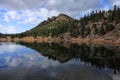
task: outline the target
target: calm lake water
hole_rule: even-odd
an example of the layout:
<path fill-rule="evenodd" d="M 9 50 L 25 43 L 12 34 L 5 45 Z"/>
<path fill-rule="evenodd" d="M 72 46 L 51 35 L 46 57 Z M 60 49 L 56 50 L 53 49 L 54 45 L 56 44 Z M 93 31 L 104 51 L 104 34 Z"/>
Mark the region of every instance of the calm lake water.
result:
<path fill-rule="evenodd" d="M 104 45 L 100 45 L 72 44 L 66 44 L 60 43 L 62 44 L 50 43 L 52 44 L 46 43 L 36 43 L 38 42 L 32 43 L 22 43 L 24 42 L 16 43 L 2 43 L 1 41 L 0 46 L 0 80 L 120 80 L 120 46 Z"/>

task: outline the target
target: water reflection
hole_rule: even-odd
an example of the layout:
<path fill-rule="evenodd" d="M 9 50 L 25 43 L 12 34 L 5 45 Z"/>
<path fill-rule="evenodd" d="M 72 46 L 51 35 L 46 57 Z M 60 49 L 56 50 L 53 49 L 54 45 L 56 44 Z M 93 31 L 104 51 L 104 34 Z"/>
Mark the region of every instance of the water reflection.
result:
<path fill-rule="evenodd" d="M 31 43 L 27 43 L 22 42 L 18 43 L 0 43 L 0 80 L 119 80 L 120 76 L 120 47 L 118 46 L 104 45 L 106 46 L 101 45 L 97 45 L 77 44 L 67 44 L 45 43 L 36 43 L 38 42 Z"/>
<path fill-rule="evenodd" d="M 45 68 L 52 65 L 56 65 L 60 63 L 58 61 L 54 61 L 54 64 L 52 64 L 53 60 L 49 60 L 48 58 L 41 55 L 37 52 L 29 48 L 24 47 L 26 46 L 17 45 L 14 43 L 1 43 L 2 45 L 0 47 L 0 69 L 13 68 L 18 67 L 16 68 L 21 67 L 33 67 L 39 65 L 42 67 L 40 68 Z"/>
<path fill-rule="evenodd" d="M 34 42 L 36 43 L 19 43 L 21 44 L 31 48 L 32 49 L 33 49 L 39 52 L 43 55 L 48 57 L 50 59 L 57 60 L 62 63 L 66 62 L 74 58 L 79 59 L 82 61 L 83 61 L 88 64 L 92 65 L 99 68 L 106 68 L 106 67 L 116 70 L 114 71 L 119 70 L 120 70 L 120 46 L 104 45 L 106 46 L 102 45 L 95 45 L 79 44 L 81 45 L 75 44 L 70 44 L 68 48 L 68 45 L 67 47 L 61 44 L 51 43 L 40 43 Z"/>

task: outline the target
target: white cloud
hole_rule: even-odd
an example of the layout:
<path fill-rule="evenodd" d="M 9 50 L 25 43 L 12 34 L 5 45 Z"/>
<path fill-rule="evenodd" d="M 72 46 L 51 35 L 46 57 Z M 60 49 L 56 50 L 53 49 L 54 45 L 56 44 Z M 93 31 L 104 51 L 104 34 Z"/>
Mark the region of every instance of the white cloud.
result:
<path fill-rule="evenodd" d="M 7 26 L 6 28 L 4 27 L 6 32 L 9 33 L 16 33 L 20 32 L 19 29 L 15 26 Z"/>
<path fill-rule="evenodd" d="M 39 11 L 37 10 L 25 10 L 21 12 L 21 19 L 20 23 L 27 24 L 38 24 L 40 21 L 39 17 L 42 15 L 38 14 Z"/>
<path fill-rule="evenodd" d="M 22 22 L 25 23 L 33 23 L 35 21 L 35 17 L 29 17 L 27 20 L 27 18 Z"/>
<path fill-rule="evenodd" d="M 7 13 L 9 17 L 10 15 L 11 19 L 20 19 L 20 15 L 15 11 L 11 11 Z"/>
<path fill-rule="evenodd" d="M 6 8 L 18 10 L 21 9 L 19 10 L 34 9 L 39 8 L 43 9 L 41 8 L 45 9 L 44 8 L 48 10 L 49 11 L 53 10 L 61 13 L 62 12 L 70 14 L 72 17 L 74 13 L 74 16 L 79 13 L 80 15 L 80 12 L 85 11 L 90 9 L 92 10 L 97 9 L 103 6 L 100 5 L 102 4 L 102 0 L 90 0 L 90 2 L 87 0 L 30 0 L 32 1 L 26 0 L 18 0 L 20 1 L 12 0 L 8 1 L 10 0 L 0 0 L 1 3 L 0 4 L 1 7 Z M 118 0 L 108 0 L 108 4 L 104 4 L 106 5 L 111 4 L 109 5 L 118 4 L 120 5 L 119 3 L 120 1 Z"/>
<path fill-rule="evenodd" d="M 8 16 L 6 15 L 4 15 L 4 17 L 3 21 L 9 22 L 10 20 Z"/>
<path fill-rule="evenodd" d="M 112 4 L 114 5 L 116 5 L 120 6 L 120 0 L 119 1 L 117 0 Z"/>
<path fill-rule="evenodd" d="M 12 9 L 16 10 L 21 9 L 27 9 L 39 7 L 42 2 L 42 0 L 30 0 L 32 1 L 28 0 L 0 0 L 0 7 L 2 7 L 3 9 L 3 7 L 8 9 Z"/>
<path fill-rule="evenodd" d="M 2 43 L 2 45 L 0 47 L 0 55 L 3 54 L 8 51 L 9 53 L 13 53 L 17 50 L 20 50 L 20 46 L 10 43 L 11 44 L 6 44 Z"/>
<path fill-rule="evenodd" d="M 20 66 L 28 67 L 39 66 L 40 68 L 44 68 L 44 69 L 49 67 L 52 66 L 56 66 L 60 64 L 58 61 L 49 60 L 48 58 L 41 55 L 39 55 L 41 54 L 35 51 L 30 49 L 23 46 L 17 45 L 13 43 L 1 43 L 0 48 L 0 58 L 4 59 L 3 60 L 3 61 L 0 65 L 4 65 L 2 66 L 6 65 L 10 67 L 17 67 L 21 65 L 19 64 L 23 64 Z"/>
<path fill-rule="evenodd" d="M 100 0 L 90 0 L 90 2 L 87 0 L 48 0 L 50 1 L 46 0 L 45 1 L 46 4 L 44 5 L 49 9 L 61 11 L 69 11 L 67 12 L 71 11 L 69 12 L 80 11 L 78 12 L 88 10 L 90 9 L 93 9 L 100 5 L 102 1 Z"/>
<path fill-rule="evenodd" d="M 26 0 L 18 0 L 20 1 L 13 0 L 9 1 L 1 0 L 1 3 L 0 4 L 3 6 L 1 7 L 8 8 L 9 5 L 9 8 L 15 9 L 19 10 L 20 9 L 27 11 L 25 10 L 32 9 L 36 10 L 40 9 L 40 12 L 38 13 L 41 13 L 43 18 L 46 19 L 46 17 L 47 17 L 51 16 L 51 12 L 52 13 L 56 15 L 58 13 L 65 13 L 73 17 L 74 17 L 82 12 L 90 9 L 94 9 L 99 8 L 97 7 L 101 4 L 102 0 L 91 0 L 89 3 L 88 0 L 83 0 L 85 1 L 81 0 L 36 0 L 32 1 Z M 34 15 L 34 12 L 29 11 L 25 12 L 26 14 L 26 15 L 30 16 Z M 7 2 L 8 4 L 5 3 Z"/>
<path fill-rule="evenodd" d="M 58 15 L 58 12 L 53 10 L 50 11 L 45 8 L 39 8 L 41 9 L 33 10 L 28 10 L 22 11 L 21 16 L 25 19 L 23 19 L 22 23 L 32 23 L 35 24 L 33 23 L 37 24 L 46 19 L 49 17 L 53 16 Z"/>
<path fill-rule="evenodd" d="M 22 31 L 20 28 L 21 27 L 13 26 L 4 26 L 0 24 L 0 33 L 18 33 Z"/>
<path fill-rule="evenodd" d="M 120 2 L 120 0 L 109 0 L 109 2 L 108 0 L 109 4 L 113 4 L 118 3 Z M 120 5 L 119 3 L 118 5 Z"/>
<path fill-rule="evenodd" d="M 18 21 L 19 24 L 36 24 L 36 25 L 42 21 L 48 18 L 49 17 L 53 16 L 58 15 L 58 12 L 53 10 L 50 11 L 45 8 L 39 8 L 41 9 L 31 10 L 29 9 L 21 11 L 8 11 L 5 13 L 4 14 L 4 19 L 3 20 L 8 22 L 13 20 Z"/>
<path fill-rule="evenodd" d="M 21 16 L 16 12 L 18 11 L 6 11 L 8 12 L 4 13 L 4 19 L 5 21 L 9 21 L 10 19 L 15 20 L 19 20 Z"/>

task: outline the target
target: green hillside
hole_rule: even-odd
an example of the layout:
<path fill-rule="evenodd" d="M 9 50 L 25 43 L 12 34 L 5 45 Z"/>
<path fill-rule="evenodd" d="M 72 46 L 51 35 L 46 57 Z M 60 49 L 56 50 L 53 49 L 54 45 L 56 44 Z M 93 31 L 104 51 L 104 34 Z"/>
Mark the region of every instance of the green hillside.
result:
<path fill-rule="evenodd" d="M 40 36 L 47 36 L 45 37 L 49 36 L 53 36 L 52 37 L 56 36 L 56 37 L 60 34 L 67 32 L 70 32 L 71 30 L 71 26 L 74 26 L 75 20 L 64 14 L 60 14 L 60 15 L 56 17 L 48 18 L 48 20 L 46 21 L 41 22 L 39 25 L 34 28 L 30 30 L 20 34 L 22 36 L 20 37 L 25 36 L 35 36 L 33 37 Z"/>

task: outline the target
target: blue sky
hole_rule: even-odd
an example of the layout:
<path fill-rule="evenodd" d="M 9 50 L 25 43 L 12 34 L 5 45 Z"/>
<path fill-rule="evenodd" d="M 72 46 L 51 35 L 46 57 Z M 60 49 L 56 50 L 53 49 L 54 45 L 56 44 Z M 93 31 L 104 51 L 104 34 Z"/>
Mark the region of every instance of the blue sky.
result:
<path fill-rule="evenodd" d="M 78 19 L 83 16 L 83 15 L 88 13 L 92 11 L 93 10 L 98 10 L 100 9 L 104 10 L 108 10 L 108 9 L 113 7 L 114 4 L 116 4 L 120 6 L 120 0 L 0 0 L 0 33 L 18 33 L 23 32 L 32 28 L 39 24 L 41 21 L 45 20 L 49 17 L 56 16 L 60 14 L 60 13 L 64 13 L 74 18 Z"/>

